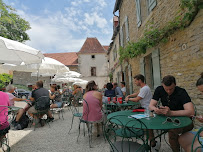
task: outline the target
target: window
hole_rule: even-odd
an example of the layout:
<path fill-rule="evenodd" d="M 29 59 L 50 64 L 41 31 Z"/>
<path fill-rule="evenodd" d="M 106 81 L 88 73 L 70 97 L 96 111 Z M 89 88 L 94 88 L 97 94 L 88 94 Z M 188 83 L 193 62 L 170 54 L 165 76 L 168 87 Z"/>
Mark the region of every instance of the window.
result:
<path fill-rule="evenodd" d="M 96 67 L 91 67 L 91 76 L 96 76 Z"/>
<path fill-rule="evenodd" d="M 116 60 L 117 56 L 117 49 L 116 44 L 113 51 L 113 56 L 114 62 Z"/>
<path fill-rule="evenodd" d="M 148 0 L 148 8 L 149 12 L 150 12 L 154 9 L 157 4 L 157 1 L 155 0 Z"/>
<path fill-rule="evenodd" d="M 146 82 L 149 86 L 151 89 L 155 89 L 157 87 L 161 84 L 161 80 L 160 67 L 160 63 L 159 50 L 157 49 L 156 51 L 155 49 L 152 53 L 145 57 L 140 59 L 140 70 L 141 74 L 143 74 L 145 76 Z"/>
<path fill-rule="evenodd" d="M 129 40 L 130 42 L 129 33 L 129 23 L 128 18 L 126 15 L 124 22 L 120 28 L 120 46 L 124 47 L 128 42 Z"/>
<path fill-rule="evenodd" d="M 95 59 L 95 55 L 91 55 L 91 58 L 94 59 Z"/>
<path fill-rule="evenodd" d="M 136 10 L 137 22 L 137 26 L 140 27 L 142 22 L 141 19 L 141 9 L 140 0 L 138 0 L 134 1 L 136 2 Z"/>

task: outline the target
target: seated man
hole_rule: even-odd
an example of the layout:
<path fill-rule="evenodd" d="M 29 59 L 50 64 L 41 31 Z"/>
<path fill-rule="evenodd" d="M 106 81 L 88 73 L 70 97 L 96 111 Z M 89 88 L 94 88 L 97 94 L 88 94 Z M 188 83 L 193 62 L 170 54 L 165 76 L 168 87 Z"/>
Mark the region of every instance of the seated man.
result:
<path fill-rule="evenodd" d="M 35 106 L 35 101 L 38 101 L 36 100 L 43 96 L 45 96 L 49 97 L 49 91 L 47 89 L 43 88 L 43 82 L 41 81 L 37 81 L 36 84 L 36 89 L 32 91 L 32 95 L 30 99 L 31 101 L 31 107 L 29 108 L 28 113 L 33 114 L 31 113 L 35 113 L 38 111 L 36 110 L 34 104 Z M 50 109 L 48 112 L 48 121 L 53 121 L 54 119 L 52 116 Z"/>
<path fill-rule="evenodd" d="M 115 90 L 115 93 L 116 97 L 123 97 L 123 95 L 122 91 L 120 87 L 118 87 L 118 83 L 113 83 L 113 90 Z"/>
<path fill-rule="evenodd" d="M 8 96 L 9 96 L 9 101 L 11 106 L 14 106 L 14 102 L 17 101 L 23 101 L 26 99 L 18 98 L 13 95 L 15 88 L 13 85 L 8 85 L 6 88 Z M 14 123 L 14 127 L 18 126 L 19 121 L 23 114 L 24 114 L 24 110 L 22 108 L 18 110 L 17 113 L 15 121 L 12 123 Z"/>
<path fill-rule="evenodd" d="M 152 99 L 150 103 L 150 110 L 152 110 L 157 114 L 168 116 L 186 116 L 190 117 L 190 116 L 194 115 L 194 108 L 190 98 L 185 89 L 176 86 L 176 81 L 174 76 L 168 75 L 163 78 L 162 82 L 162 86 L 157 87 L 155 91 Z M 183 128 L 177 129 L 173 129 L 169 130 L 168 135 L 169 133 L 169 142 L 173 151 L 174 152 L 179 152 L 180 150 L 180 145 L 178 141 L 179 135 L 191 130 L 192 130 L 194 124 L 190 124 L 192 125 Z M 157 106 L 159 99 L 161 100 L 162 106 L 158 107 Z"/>
<path fill-rule="evenodd" d="M 9 98 L 7 94 L 3 92 L 0 91 L 0 106 L 1 104 L 0 111 L 0 142 L 3 139 L 8 132 L 8 131 L 10 128 L 8 120 L 8 110 L 7 106 L 10 106 Z"/>

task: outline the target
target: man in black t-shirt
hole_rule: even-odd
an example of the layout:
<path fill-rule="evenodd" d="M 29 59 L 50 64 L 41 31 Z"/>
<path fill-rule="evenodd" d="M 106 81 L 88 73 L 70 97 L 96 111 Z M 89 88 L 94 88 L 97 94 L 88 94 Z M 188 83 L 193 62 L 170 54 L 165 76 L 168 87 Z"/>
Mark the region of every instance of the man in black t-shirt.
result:
<path fill-rule="evenodd" d="M 185 89 L 176 86 L 176 81 L 174 77 L 170 75 L 164 77 L 162 82 L 162 86 L 157 87 L 155 91 L 149 107 L 151 111 L 152 110 L 157 114 L 169 116 L 186 116 L 190 117 L 195 114 L 194 113 L 194 107 L 192 101 L 191 103 L 191 99 L 187 93 Z M 178 142 L 179 133 L 180 134 L 185 133 L 193 128 L 193 124 L 189 126 L 184 128 L 177 129 L 173 129 L 169 130 L 169 142 L 173 151 L 174 152 L 179 152 L 180 150 L 180 146 Z M 162 106 L 158 107 L 157 107 L 159 99 L 161 102 Z"/>
<path fill-rule="evenodd" d="M 32 91 L 32 95 L 30 99 L 31 101 L 31 106 L 28 111 L 28 113 L 37 113 L 37 110 L 36 110 L 34 105 L 36 100 L 41 97 L 44 96 L 50 97 L 49 96 L 49 91 L 47 89 L 43 88 L 43 82 L 41 81 L 37 81 L 36 84 L 36 89 Z M 53 118 L 51 113 L 49 109 L 48 113 L 48 117 L 49 121 L 51 121 L 55 118 Z"/>

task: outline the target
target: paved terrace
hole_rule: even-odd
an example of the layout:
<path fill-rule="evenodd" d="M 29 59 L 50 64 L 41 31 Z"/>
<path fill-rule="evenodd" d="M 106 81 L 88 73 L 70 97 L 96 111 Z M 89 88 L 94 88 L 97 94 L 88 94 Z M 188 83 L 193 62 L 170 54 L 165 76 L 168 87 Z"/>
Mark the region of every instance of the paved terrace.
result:
<path fill-rule="evenodd" d="M 66 109 L 65 108 L 64 118 L 66 119 L 58 119 L 58 115 L 55 115 L 55 121 L 50 123 L 50 129 L 48 125 L 46 125 L 44 127 L 36 128 L 35 132 L 32 128 L 27 128 L 23 130 L 10 130 L 9 135 L 9 139 L 11 148 L 11 152 L 31 152 L 29 151 L 36 152 L 109 152 L 109 146 L 108 142 L 105 143 L 103 136 L 97 137 L 93 137 L 93 148 L 89 148 L 87 132 L 85 138 L 83 135 L 83 130 L 82 131 L 81 129 L 81 134 L 79 139 L 79 143 L 76 142 L 78 133 L 78 118 L 75 119 L 71 132 L 69 135 L 68 133 L 70 126 L 72 117 L 72 113 Z M 162 143 L 161 151 L 164 152 L 171 152 L 170 148 L 168 147 L 164 141 Z M 16 106 L 18 106 L 23 107 L 25 103 L 17 103 Z"/>

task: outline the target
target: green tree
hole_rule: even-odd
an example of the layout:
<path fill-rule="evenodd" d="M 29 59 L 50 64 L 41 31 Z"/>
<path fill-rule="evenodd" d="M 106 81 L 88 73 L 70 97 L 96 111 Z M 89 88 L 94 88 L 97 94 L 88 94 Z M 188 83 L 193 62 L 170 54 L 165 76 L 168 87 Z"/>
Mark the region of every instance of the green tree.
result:
<path fill-rule="evenodd" d="M 0 89 L 1 89 L 5 87 L 7 86 L 5 85 L 8 85 L 11 81 L 13 77 L 14 76 L 4 73 L 2 74 L 0 74 Z"/>
<path fill-rule="evenodd" d="M 2 0 L 0 0 L 0 36 L 17 41 L 22 42 L 23 42 L 30 39 L 27 33 L 25 32 L 31 28 L 29 22 L 28 22 L 23 19 L 18 15 L 14 12 L 16 12 L 16 10 L 10 6 L 6 5 Z"/>

